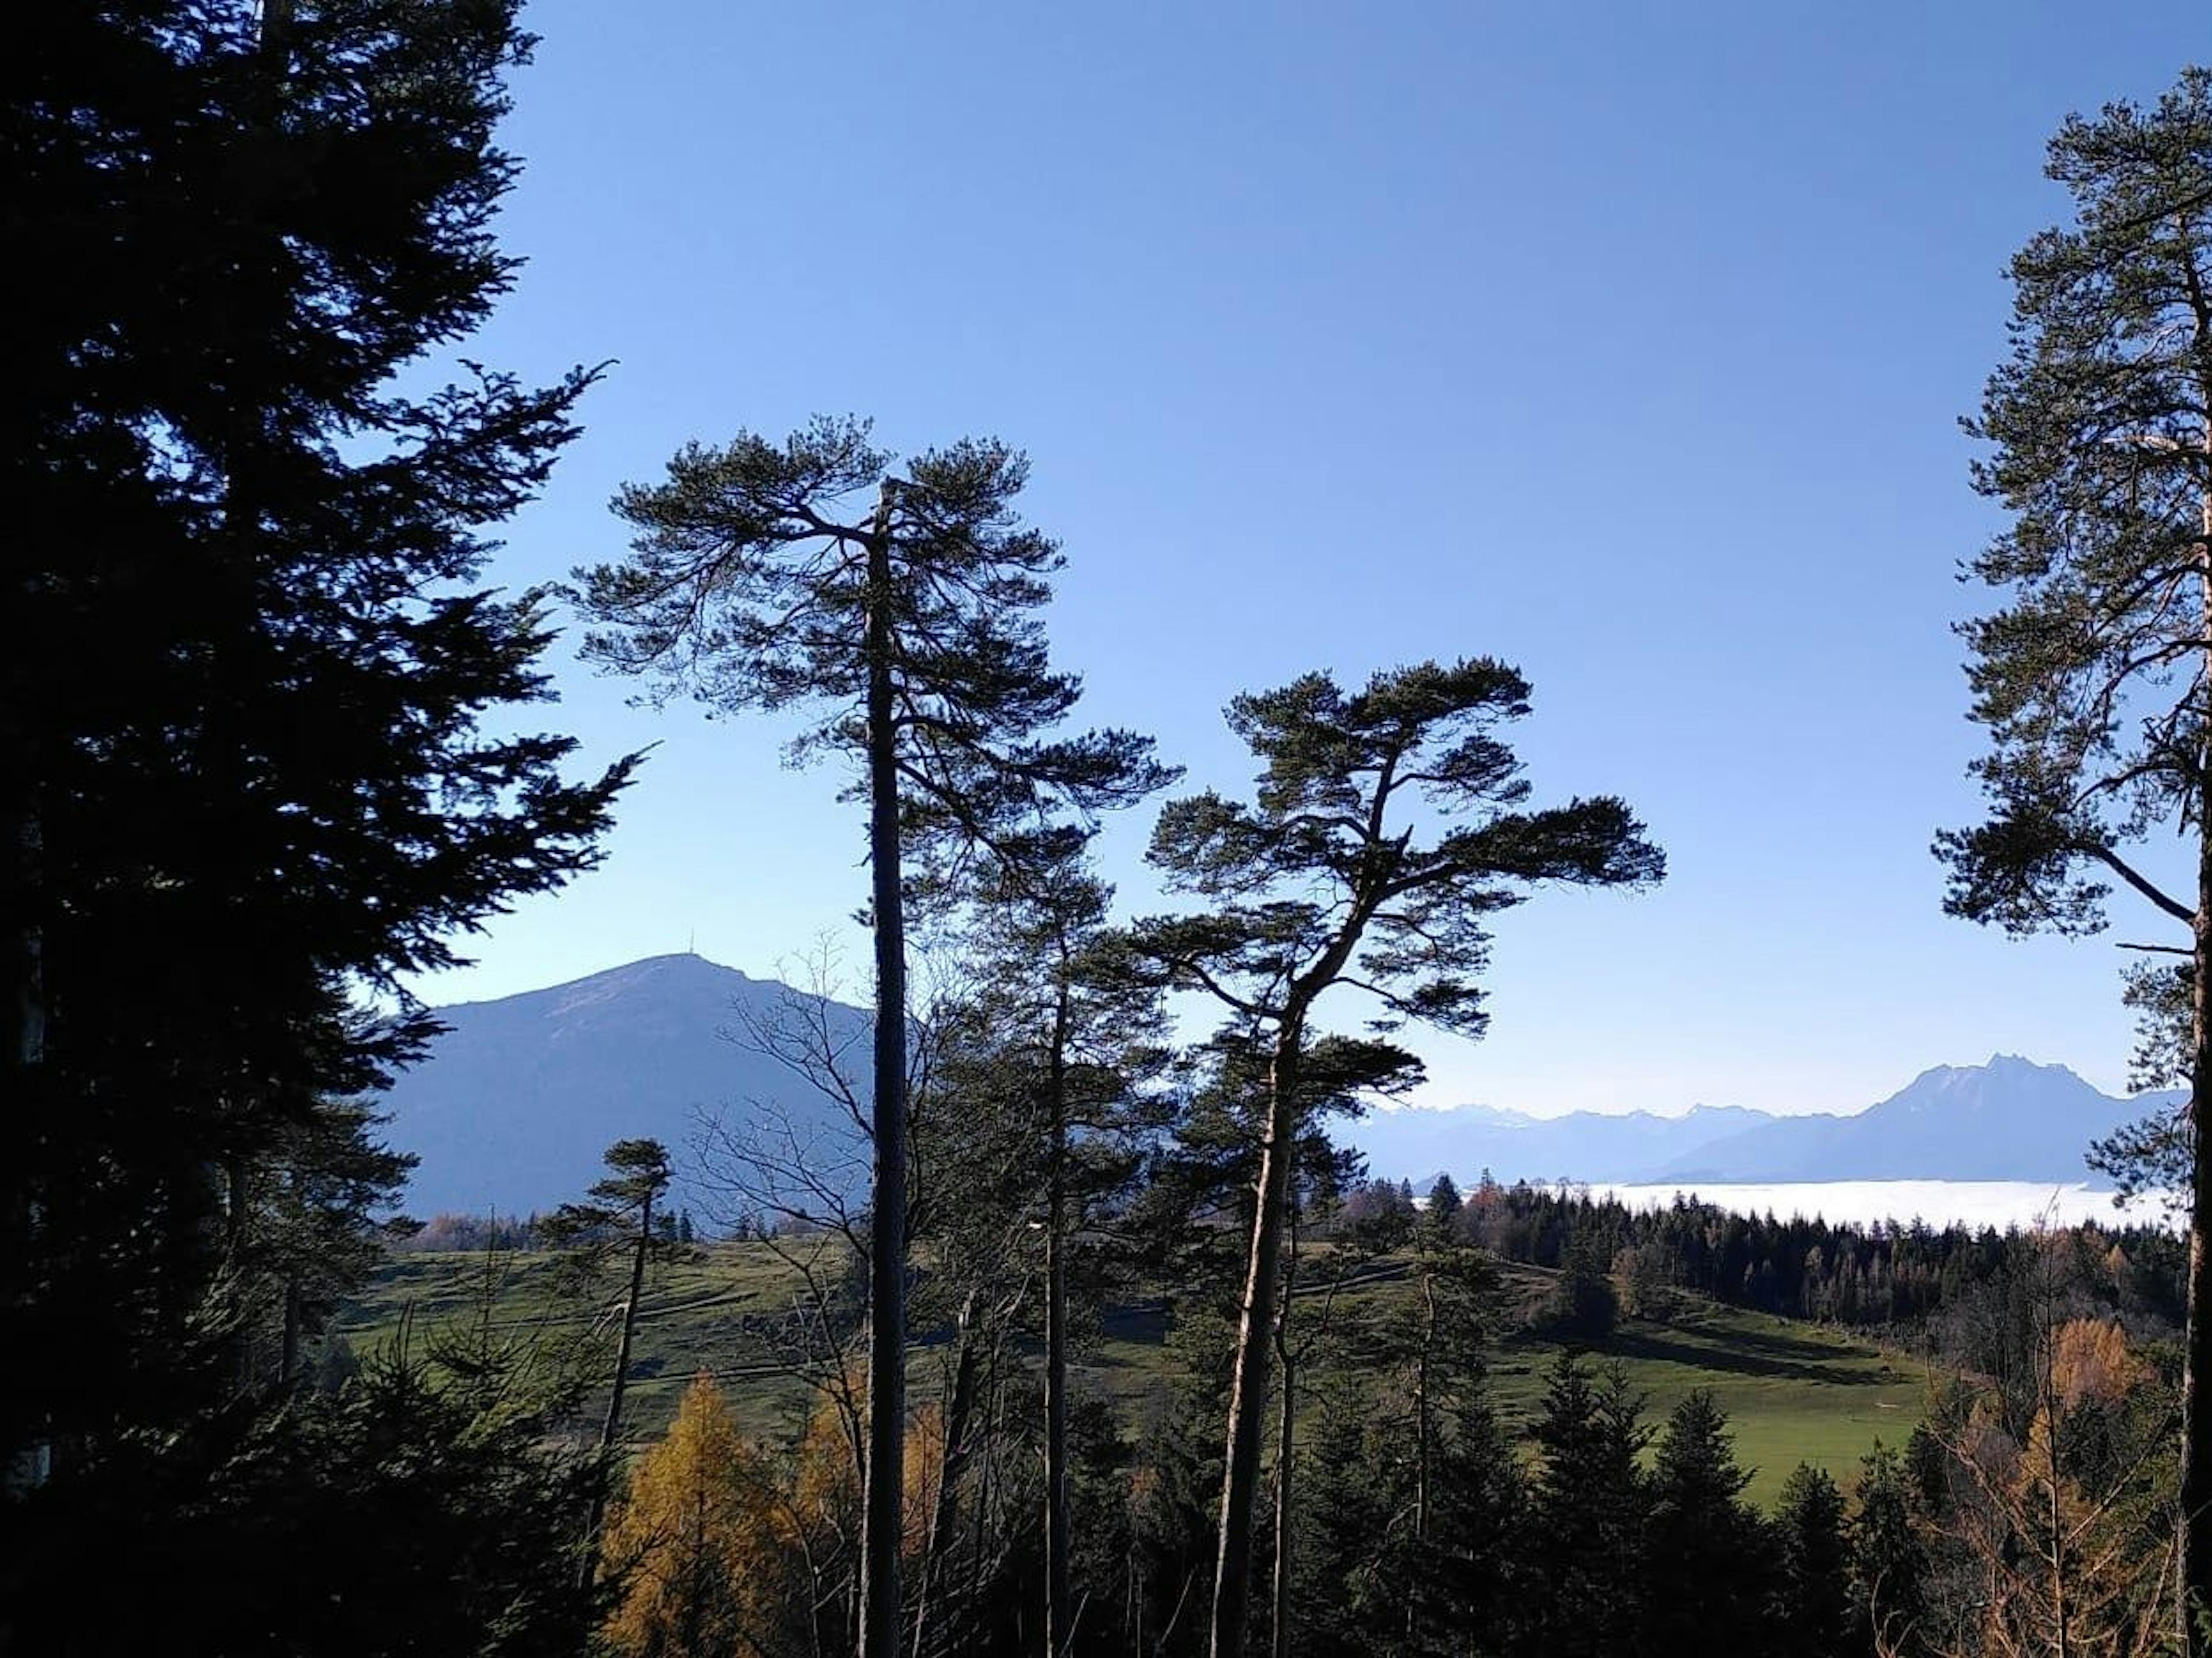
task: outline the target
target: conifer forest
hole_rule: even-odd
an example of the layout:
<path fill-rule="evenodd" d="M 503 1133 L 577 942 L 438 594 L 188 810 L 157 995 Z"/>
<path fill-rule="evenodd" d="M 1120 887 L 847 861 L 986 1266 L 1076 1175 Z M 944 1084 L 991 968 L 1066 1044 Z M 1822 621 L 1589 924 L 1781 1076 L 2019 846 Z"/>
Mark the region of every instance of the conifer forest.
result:
<path fill-rule="evenodd" d="M 1547 935 L 1601 957 L 1611 927 L 1712 859 L 1638 788 L 1649 756 L 1555 763 L 1574 661 L 1474 606 L 1431 626 L 1417 583 L 1376 599 L 1396 537 L 1445 536 L 1468 561 L 1548 557 L 1486 541 L 1480 501 L 1450 525 L 1400 519 L 1407 480 L 1305 456 L 1312 491 L 1363 498 L 1376 537 L 1322 586 L 1289 550 L 1267 556 L 1330 642 L 1289 660 L 1259 611 L 1218 619 L 1224 659 L 1273 665 L 1152 730 L 1085 706 L 1095 678 L 1182 598 L 1126 591 L 1111 628 L 1070 598 L 1121 556 L 1054 476 L 1071 426 L 1027 449 L 885 379 L 868 414 L 812 414 L 719 377 L 610 455 L 611 506 L 551 534 L 532 513 L 629 368 L 576 310 L 551 361 L 501 321 L 553 260 L 506 237 L 536 56 L 606 20 L 511 0 L 65 0 L 22 9 L 0 64 L 9 264 L 0 495 L 0 1655 L 239 1658 L 2206 1658 L 2212 1654 L 2212 1166 L 2191 1102 L 2212 1096 L 2212 78 L 2178 14 L 2163 85 L 2043 112 L 2044 151 L 1980 137 L 2045 207 L 2014 231 L 1965 425 L 1921 433 L 1985 533 L 1914 552 L 1952 586 L 1947 705 L 1963 809 L 1924 828 L 1899 878 L 1966 948 L 2120 961 L 2135 1052 L 2094 1055 L 2153 1102 L 2129 1128 L 2081 1134 L 2081 1169 L 2128 1201 L 2086 1224 L 1820 1220 L 1682 1193 L 1655 1204 L 1526 1169 L 1371 1168 L 1353 1132 L 1517 1013 L 1516 966 Z M 605 1102 L 599 1178 L 520 1214 L 411 1212 L 417 1149 L 380 1102 L 441 1034 L 428 993 L 516 914 L 552 916 L 621 864 L 619 829 L 680 753 L 721 775 L 681 881 L 770 900 L 785 872 L 712 853 L 719 818 L 774 786 L 811 800 L 787 841 L 836 847 L 854 1025 L 805 996 L 732 1034 L 821 1108 L 719 1120 L 679 1144 Z M 748 267 L 899 299 L 928 262 L 848 209 L 854 181 L 793 129 L 699 199 L 640 177 L 663 210 L 737 226 Z M 1024 203 L 969 154 L 975 234 L 1019 245 Z M 568 719 L 585 683 L 629 713 L 619 752 Z M 1589 1052 L 1633 1074 L 1597 993 L 1574 1011 Z M 747 71 L 821 77 L 821 122 L 841 122 L 837 64 L 780 59 Z M 760 203 L 814 168 L 823 216 L 797 224 Z M 787 321 L 733 290 L 718 327 L 766 340 Z M 1661 513 L 1595 487 L 1561 517 Z M 653 51 L 679 59 L 690 17 L 670 0 Z M 665 270 L 600 303 L 650 311 Z M 1593 614 L 1659 602 L 1593 581 Z M 1620 386 L 1587 387 L 1600 449 Z"/>

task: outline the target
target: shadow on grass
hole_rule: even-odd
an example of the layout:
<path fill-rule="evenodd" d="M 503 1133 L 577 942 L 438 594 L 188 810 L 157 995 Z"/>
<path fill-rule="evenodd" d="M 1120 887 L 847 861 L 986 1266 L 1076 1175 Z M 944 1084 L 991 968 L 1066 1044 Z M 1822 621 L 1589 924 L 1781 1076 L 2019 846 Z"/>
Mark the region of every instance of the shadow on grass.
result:
<path fill-rule="evenodd" d="M 1833 1350 L 1817 1344 L 1778 1337 L 1760 1337 L 1730 1332 L 1728 1345 L 1694 1343 L 1678 1338 L 1660 1327 L 1632 1326 L 1620 1327 L 1595 1351 L 1608 1357 L 1667 1362 L 1699 1370 L 1845 1387 L 1876 1387 L 1891 1379 L 1863 1365 L 1847 1366 L 1835 1363 Z M 1818 1355 L 1818 1362 L 1802 1356 Z"/>

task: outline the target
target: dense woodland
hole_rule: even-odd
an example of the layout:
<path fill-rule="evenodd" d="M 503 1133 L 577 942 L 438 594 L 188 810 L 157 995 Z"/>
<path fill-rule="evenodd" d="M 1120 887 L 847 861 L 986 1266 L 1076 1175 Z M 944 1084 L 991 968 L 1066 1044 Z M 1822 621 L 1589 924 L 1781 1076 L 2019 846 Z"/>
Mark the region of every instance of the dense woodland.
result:
<path fill-rule="evenodd" d="M 493 227 L 518 165 L 497 146 L 507 76 L 532 46 L 506 0 L 143 0 L 31 9 L 0 64 L 7 245 L 19 250 L 0 477 L 10 525 L 0 627 L 0 1649 L 27 1654 L 2203 1654 L 2212 1567 L 2212 1285 L 2205 1151 L 2184 1111 L 2100 1151 L 2138 1182 L 2183 1190 L 2187 1240 L 2148 1227 L 2000 1236 L 1741 1219 L 1686 1203 L 1652 1215 L 1486 1181 L 1417 1208 L 1331 1145 L 1332 1121 L 1420 1080 L 1403 1028 L 1482 1035 L 1496 916 L 1564 887 L 1634 890 L 1664 878 L 1664 854 L 1626 801 L 1537 799 L 1510 743 L 1534 693 L 1510 660 L 1488 654 L 1301 676 L 1230 704 L 1250 786 L 1180 791 L 1172 737 L 1079 726 L 1080 677 L 1052 661 L 1042 619 L 1061 550 L 1019 512 L 1027 457 L 988 437 L 899 454 L 855 419 L 689 446 L 615 499 L 609 554 L 556 590 L 501 593 L 488 579 L 499 535 L 578 430 L 596 370 L 534 386 L 464 355 L 516 271 Z M 573 616 L 588 660 L 656 696 L 801 719 L 791 759 L 833 762 L 868 851 L 874 1037 L 858 1054 L 802 1021 L 756 1035 L 845 1114 L 842 1148 L 751 1123 L 697 1150 L 721 1216 L 666 1215 L 672 1149 L 618 1140 L 604 1181 L 529 1230 L 450 1240 L 554 1253 L 580 1321 L 428 1316 L 356 1353 L 330 1330 L 409 1230 L 391 1214 L 408 1166 L 367 1103 L 432 1030 L 409 987 L 502 907 L 589 870 L 637 758 L 586 775 L 544 708 L 555 632 Z M 2013 526 L 1972 566 L 2002 606 L 1966 631 L 1990 819 L 1942 837 L 1957 914 L 2013 929 L 2090 930 L 2115 892 L 2175 929 L 2134 981 L 2153 1078 L 2212 1091 L 2212 875 L 2179 898 L 2136 865 L 2130 842 L 2177 825 L 2211 872 L 2212 76 L 2192 70 L 2157 104 L 2068 121 L 2051 152 L 2075 214 L 2019 256 L 2013 354 L 1990 381 L 1976 481 Z M 1808 1467 L 1760 1513 L 1709 1396 L 1654 1418 L 1617 1370 L 1563 1357 L 1526 1443 L 1502 1430 L 1485 1380 L 1496 1339 L 1530 1315 L 1570 1332 L 1673 1317 L 1692 1297 L 1868 1328 L 1927 1370 L 1925 1424 L 1841 1480 Z M 660 1442 L 635 1446 L 624 1428 L 636 1309 L 654 1272 L 741 1218 L 799 1285 L 769 1335 L 811 1402 L 777 1435 L 745 1436 L 704 1379 Z M 1103 1309 L 1136 1287 L 1167 1300 L 1181 1380 L 1154 1411 L 1118 1412 L 1071 1376 Z M 1106 813 L 1149 817 L 1157 911 L 1118 906 L 1088 855 Z M 1555 1292 L 1533 1313 L 1500 1295 L 1500 1261 L 1550 1268 Z"/>

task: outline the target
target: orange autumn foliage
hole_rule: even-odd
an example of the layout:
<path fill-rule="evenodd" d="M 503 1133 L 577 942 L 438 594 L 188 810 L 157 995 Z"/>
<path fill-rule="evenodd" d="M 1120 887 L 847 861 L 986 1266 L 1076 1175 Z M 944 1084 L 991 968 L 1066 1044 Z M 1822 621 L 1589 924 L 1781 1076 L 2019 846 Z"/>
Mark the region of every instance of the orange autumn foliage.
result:
<path fill-rule="evenodd" d="M 794 1527 L 775 1469 L 763 1450 L 742 1439 L 719 1388 L 703 1373 L 690 1385 L 666 1436 L 637 1461 L 625 1499 L 612 1511 L 606 1535 L 605 1559 L 625 1588 L 605 1632 L 614 1651 L 656 1658 L 698 1658 L 726 1654 L 791 1614 L 787 1559 Z"/>

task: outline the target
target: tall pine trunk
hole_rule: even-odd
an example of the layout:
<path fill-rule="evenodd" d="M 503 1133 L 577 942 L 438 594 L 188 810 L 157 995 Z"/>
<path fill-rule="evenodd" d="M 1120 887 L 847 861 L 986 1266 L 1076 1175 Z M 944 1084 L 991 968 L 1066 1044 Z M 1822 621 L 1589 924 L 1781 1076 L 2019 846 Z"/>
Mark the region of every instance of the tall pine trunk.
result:
<path fill-rule="evenodd" d="M 2200 1617 L 2212 1617 L 2212 1419 L 2208 1419 L 2203 1382 L 2212 1372 L 2212 1133 L 2206 1133 L 2212 1109 L 2212 738 L 2199 733 L 2197 897 L 2192 926 L 2192 1057 L 2189 1113 L 2192 1148 L 2186 1321 L 2181 1389 L 2182 1430 L 2178 1602 L 2182 1650 L 2191 1658 L 2212 1656 L 2212 1642 L 2200 1626 Z M 2201 602 L 2208 672 L 2212 674 L 2212 426 L 2203 435 L 2205 486 L 2200 501 Z M 2206 298 L 2196 281 L 2192 255 L 2190 273 L 2200 365 L 2208 348 Z M 2212 377 L 2199 374 L 2200 392 L 2212 396 Z M 2212 728 L 2212 708 L 2200 716 Z"/>
<path fill-rule="evenodd" d="M 860 1658 L 900 1658 L 904 1390 L 907 1061 L 905 1035 L 906 991 L 896 740 L 893 701 L 891 516 L 896 485 L 885 481 L 867 549 L 866 709 L 875 986 L 872 1103 L 873 1163 L 870 1292 L 869 1428 L 865 1481 Z"/>
<path fill-rule="evenodd" d="M 585 1553 L 579 1574 L 580 1586 L 588 1588 L 596 1576 L 607 1497 L 606 1479 L 611 1471 L 606 1462 L 618 1436 L 651 1235 L 653 1193 L 648 1185 L 641 1199 L 638 1232 L 634 1245 L 629 1283 L 619 1336 L 609 1405 L 603 1424 L 599 1444 L 602 1465 L 601 1478 L 593 1485 L 586 1529 Z"/>
<path fill-rule="evenodd" d="M 2212 1106 L 2212 817 L 2200 817 L 2198 895 L 2193 925 L 2192 1060 L 2190 1114 L 2193 1145 L 2185 1359 L 2181 1384 L 2182 1436 L 2180 1483 L 2179 1615 L 2183 1625 L 2181 1649 L 2193 1658 L 2205 1658 L 2212 1645 L 2199 1631 L 2199 1616 L 2212 1611 L 2212 1418 L 2208 1418 L 2205 1381 L 2212 1373 L 2212 1133 L 2208 1133 L 2208 1108 Z M 2205 756 L 2203 807 L 2212 810 L 2212 754 Z M 2212 631 L 2212 574 L 2207 574 L 2207 627 Z M 2212 523 L 2208 523 L 2208 554 L 2212 554 Z"/>
<path fill-rule="evenodd" d="M 1276 1349 L 1280 1365 L 1271 1649 L 1273 1658 L 1287 1658 L 1291 1649 L 1291 1609 L 1294 1457 L 1297 1376 L 1296 1355 L 1290 1343 L 1289 1332 L 1298 1253 L 1295 1200 L 1286 1218 L 1289 1246 L 1281 1303 L 1275 1322 Z"/>
<path fill-rule="evenodd" d="M 1231 1382 L 1217 1570 L 1209 1646 L 1212 1658 L 1243 1658 L 1248 1619 L 1255 1509 L 1267 1402 L 1277 1291 L 1291 1172 L 1294 1163 L 1300 1025 L 1286 1017 L 1278 1035 L 1268 1080 L 1267 1122 L 1255 1187 L 1255 1206 Z"/>
<path fill-rule="evenodd" d="M 1073 1637 L 1070 1556 L 1072 1539 L 1067 1447 L 1066 1359 L 1066 1193 L 1067 1144 L 1066 1052 L 1069 1019 L 1069 994 L 1064 975 L 1056 1001 L 1048 1082 L 1050 1138 L 1048 1147 L 1045 1329 L 1046 1600 L 1044 1625 L 1046 1658 L 1066 1658 Z"/>

